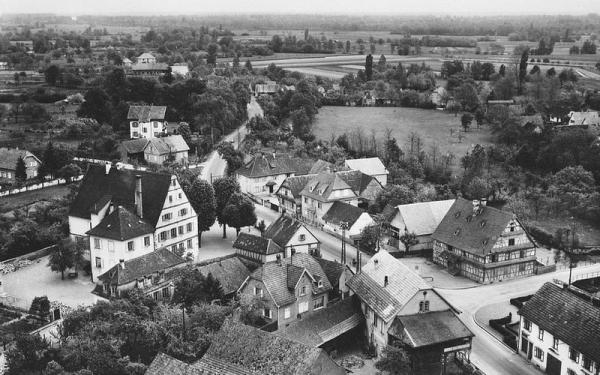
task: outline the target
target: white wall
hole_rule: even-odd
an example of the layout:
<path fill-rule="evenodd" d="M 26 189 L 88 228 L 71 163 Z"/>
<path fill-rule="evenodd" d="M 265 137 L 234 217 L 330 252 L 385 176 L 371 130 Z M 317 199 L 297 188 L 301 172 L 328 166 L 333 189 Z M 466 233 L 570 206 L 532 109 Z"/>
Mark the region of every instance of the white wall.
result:
<path fill-rule="evenodd" d="M 118 241 L 94 236 L 90 236 L 90 245 L 92 276 L 92 281 L 96 283 L 98 277 L 118 263 L 122 259 L 126 261 L 152 252 L 155 248 L 152 234 L 148 234 L 125 241 Z M 129 252 L 128 247 L 128 242 L 133 242 L 133 250 Z M 146 237 L 150 240 L 148 246 L 145 245 L 144 240 Z M 100 261 L 102 267 L 97 267 L 97 257 Z M 99 242 L 98 247 L 96 246 L 96 242 Z"/>
<path fill-rule="evenodd" d="M 363 229 L 366 227 L 375 223 L 371 216 L 366 212 L 364 212 L 357 220 L 348 231 L 348 236 L 356 235 L 360 235 Z"/>
<path fill-rule="evenodd" d="M 157 137 L 157 133 L 164 133 L 164 121 L 154 121 L 148 122 L 134 121 L 130 121 L 130 138 L 153 138 Z M 137 127 L 133 126 L 137 122 Z"/>
<path fill-rule="evenodd" d="M 285 257 L 291 256 L 291 248 L 293 247 L 297 253 L 304 253 L 309 254 L 309 249 L 317 249 L 319 246 L 319 240 L 308 230 L 303 226 L 298 229 L 294 235 L 290 240 L 285 246 Z M 299 240 L 303 234 L 304 236 L 304 241 Z"/>

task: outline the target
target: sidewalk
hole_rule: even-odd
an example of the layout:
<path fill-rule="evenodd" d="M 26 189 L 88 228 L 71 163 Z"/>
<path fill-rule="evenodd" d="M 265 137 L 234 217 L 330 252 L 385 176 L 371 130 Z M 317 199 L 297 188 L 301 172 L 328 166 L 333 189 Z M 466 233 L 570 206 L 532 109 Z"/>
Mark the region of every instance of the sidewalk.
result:
<path fill-rule="evenodd" d="M 446 269 L 424 258 L 418 257 L 412 258 L 400 258 L 400 261 L 416 272 L 427 282 L 435 288 L 448 289 L 462 289 L 478 287 L 483 285 L 462 276 L 454 276 L 449 274 Z"/>

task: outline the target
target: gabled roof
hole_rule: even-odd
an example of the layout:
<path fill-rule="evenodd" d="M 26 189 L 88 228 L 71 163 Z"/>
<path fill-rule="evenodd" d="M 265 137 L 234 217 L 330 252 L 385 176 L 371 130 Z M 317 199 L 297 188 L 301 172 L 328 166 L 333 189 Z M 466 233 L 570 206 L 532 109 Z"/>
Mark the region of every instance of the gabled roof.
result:
<path fill-rule="evenodd" d="M 306 174 L 308 175 L 295 176 L 291 176 L 286 178 L 282 183 L 275 194 L 285 199 L 287 198 L 293 200 L 296 198 L 300 198 L 300 194 L 306 185 L 312 178 L 316 176 L 315 174 Z M 284 188 L 290 189 L 291 196 L 287 196 L 280 192 Z"/>
<path fill-rule="evenodd" d="M 283 174 L 293 173 L 297 175 L 302 175 L 307 174 L 315 162 L 309 159 L 297 158 L 293 158 L 286 154 L 264 154 L 260 153 L 253 156 L 253 158 L 247 163 L 236 171 L 237 174 L 248 177 L 253 178 L 272 176 Z"/>
<path fill-rule="evenodd" d="M 136 105 L 131 105 L 129 109 L 127 117 L 128 120 L 135 120 L 139 121 L 146 122 L 153 120 L 164 120 L 166 111 L 166 106 L 150 106 L 144 105 L 140 106 Z"/>
<path fill-rule="evenodd" d="M 570 118 L 569 125 L 596 125 L 600 124 L 600 119 L 599 112 L 591 111 L 584 112 L 573 112 L 569 113 Z"/>
<path fill-rule="evenodd" d="M 271 375 L 278 375 L 282 374 L 291 375 L 345 375 L 345 370 L 337 365 L 322 349 L 311 347 L 283 337 L 232 321 L 228 319 L 224 323 L 221 328 L 213 337 L 211 345 L 207 351 L 207 355 L 243 368 L 252 374 Z"/>
<path fill-rule="evenodd" d="M 317 285 L 313 285 L 313 293 L 317 294 L 320 293 L 331 290 L 332 286 L 326 274 L 320 264 L 315 257 L 305 253 L 296 253 L 290 257 L 284 258 L 282 261 L 283 264 L 292 264 L 296 266 L 302 267 L 308 271 L 310 277 L 316 281 L 322 281 L 322 287 L 318 287 Z"/>
<path fill-rule="evenodd" d="M 266 229 L 263 235 L 266 238 L 272 239 L 276 244 L 283 248 L 287 245 L 296 233 L 303 227 L 308 230 L 301 222 L 289 216 L 285 215 L 282 215 Z"/>
<path fill-rule="evenodd" d="M 157 272 L 186 264 L 185 260 L 165 248 L 161 248 L 150 253 L 128 260 L 124 262 L 125 267 L 122 267 L 121 264 L 117 264 L 98 277 L 104 284 L 117 285 L 123 285 L 134 281 L 139 278 L 151 275 Z"/>
<path fill-rule="evenodd" d="M 291 264 L 287 264 L 286 267 L 287 267 L 286 271 L 287 273 L 286 284 L 288 288 L 294 290 L 297 285 L 303 274 L 307 271 L 302 267 Z"/>
<path fill-rule="evenodd" d="M 139 56 L 136 58 L 141 59 L 155 59 L 155 57 L 150 53 L 147 52 L 143 53 Z"/>
<path fill-rule="evenodd" d="M 352 227 L 359 217 L 365 213 L 366 211 L 356 206 L 346 203 L 339 201 L 335 201 L 330 208 L 322 218 L 326 222 L 333 223 L 334 225 L 338 225 L 342 222 L 347 222 L 349 227 Z"/>
<path fill-rule="evenodd" d="M 4 148 L 0 148 L 0 169 L 11 170 L 16 170 L 16 165 L 19 158 L 21 156 L 24 160 L 29 157 L 33 157 L 37 162 L 41 164 L 41 162 L 35 155 L 30 152 L 26 150 L 12 149 Z"/>
<path fill-rule="evenodd" d="M 206 276 L 210 273 L 215 278 L 219 281 L 223 289 L 224 294 L 235 293 L 250 274 L 250 270 L 246 266 L 234 253 L 231 256 L 209 260 L 195 265 L 199 272 Z"/>
<path fill-rule="evenodd" d="M 459 197 L 452 206 L 433 234 L 432 238 L 455 248 L 476 254 L 483 255 L 493 252 L 493 247 L 497 240 L 502 235 L 504 230 L 515 217 L 512 213 L 500 210 L 487 206 L 480 206 L 479 210 L 474 210 L 474 203 Z M 535 247 L 532 242 L 530 247 Z"/>
<path fill-rule="evenodd" d="M 98 165 L 90 165 L 81 183 L 76 197 L 71 205 L 69 215 L 89 220 L 95 204 L 104 196 L 110 195 L 113 204 L 123 206 L 133 210 L 136 175 L 142 176 L 142 195 L 143 217 L 148 223 L 155 227 L 165 202 L 171 180 L 171 175 L 134 170 L 119 169 L 112 167 L 107 175 L 104 166 Z"/>
<path fill-rule="evenodd" d="M 164 63 L 137 63 L 133 65 L 132 66 L 131 70 L 136 71 L 168 71 L 169 67 L 168 64 Z"/>
<path fill-rule="evenodd" d="M 251 234 L 241 231 L 233 245 L 234 248 L 251 252 L 264 255 L 278 254 L 283 252 L 282 248 L 278 245 L 272 240 L 267 238 Z"/>
<path fill-rule="evenodd" d="M 150 140 L 146 138 L 138 138 L 140 139 L 135 139 L 124 141 L 120 144 L 123 149 L 127 154 L 131 154 L 142 153 L 150 142 Z"/>
<path fill-rule="evenodd" d="M 348 198 L 357 197 L 356 193 L 351 188 L 337 173 L 331 173 L 323 172 L 312 178 L 306 185 L 300 194 L 320 201 L 328 201 L 334 191 L 346 191 L 347 193 L 344 197 Z"/>
<path fill-rule="evenodd" d="M 380 182 L 374 177 L 357 170 L 350 171 L 341 171 L 337 173 L 351 188 L 359 197 L 371 200 L 375 200 L 376 192 L 368 192 L 367 189 L 369 185 L 374 184 L 381 189 L 383 188 Z"/>
<path fill-rule="evenodd" d="M 449 341 L 473 337 L 474 335 L 458 317 L 450 310 L 446 310 L 403 316 L 397 316 L 388 330 L 389 334 L 404 341 L 408 345 L 415 348 L 444 343 Z"/>
<path fill-rule="evenodd" d="M 360 171 L 368 175 L 373 176 L 378 175 L 389 174 L 389 173 L 382 162 L 377 156 L 372 158 L 350 159 L 346 159 L 345 163 L 349 168 Z"/>
<path fill-rule="evenodd" d="M 397 216 L 393 218 L 390 224 L 395 226 L 402 231 L 406 229 L 409 232 L 414 232 L 417 236 L 424 235 L 428 235 L 433 233 L 448 212 L 455 201 L 455 199 L 438 201 L 422 202 L 397 206 Z M 398 225 L 403 225 L 402 229 Z"/>
<path fill-rule="evenodd" d="M 202 371 L 201 369 L 193 365 L 188 364 L 163 353 L 158 353 L 147 369 L 144 375 L 163 375 L 167 374 L 172 375 L 206 375 L 207 373 Z"/>
<path fill-rule="evenodd" d="M 120 241 L 125 241 L 154 232 L 154 227 L 144 220 L 140 218 L 134 213 L 122 206 L 118 206 L 113 212 L 108 215 L 97 225 L 86 233 L 88 235 Z"/>
<path fill-rule="evenodd" d="M 600 307 L 594 305 L 587 300 L 575 294 L 571 291 L 551 283 L 545 283 L 525 305 L 520 309 L 518 313 L 552 335 L 598 363 L 600 362 Z"/>
<path fill-rule="evenodd" d="M 315 259 L 319 262 L 319 263 L 325 274 L 327 278 L 333 286 L 337 286 L 340 278 L 343 273 L 348 269 L 346 265 L 336 261 L 332 261 L 319 257 Z"/>
<path fill-rule="evenodd" d="M 336 170 L 334 164 L 328 162 L 323 160 L 319 159 L 313 165 L 309 171 L 308 174 L 317 174 L 324 171 L 328 171 L 327 172 Z"/>
<path fill-rule="evenodd" d="M 163 155 L 167 154 L 180 152 L 189 151 L 189 147 L 181 135 L 173 135 L 165 137 L 153 138 L 148 140 L 149 144 L 155 147 L 159 155 Z"/>
<path fill-rule="evenodd" d="M 201 375 L 251 375 L 254 374 L 242 366 L 236 365 L 227 360 L 223 360 L 212 356 L 207 354 L 205 354 L 201 359 L 193 364 L 193 366 L 201 370 Z M 172 375 L 174 374 L 168 373 L 164 373 L 168 375 Z"/>
<path fill-rule="evenodd" d="M 363 267 L 360 272 L 355 275 L 347 282 L 347 286 L 363 301 L 379 315 L 384 321 L 390 321 L 413 296 L 419 291 L 433 289 L 422 278 L 396 258 L 392 257 L 386 250 L 380 250 Z M 384 282 L 386 275 L 388 278 L 388 285 L 384 287 Z"/>

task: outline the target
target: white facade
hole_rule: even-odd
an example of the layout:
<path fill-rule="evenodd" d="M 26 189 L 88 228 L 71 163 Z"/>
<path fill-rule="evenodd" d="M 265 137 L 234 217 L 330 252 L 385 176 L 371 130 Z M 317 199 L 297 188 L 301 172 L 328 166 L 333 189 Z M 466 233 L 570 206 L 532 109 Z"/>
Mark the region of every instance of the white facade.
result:
<path fill-rule="evenodd" d="M 293 236 L 284 247 L 284 257 L 291 257 L 291 250 L 293 247 L 296 253 L 301 253 L 312 254 L 312 252 L 318 249 L 320 243 L 316 237 L 306 228 L 302 225 L 296 232 Z"/>
<path fill-rule="evenodd" d="M 236 173 L 237 180 L 240 185 L 240 192 L 254 195 L 269 194 L 274 194 L 278 190 L 280 185 L 284 182 L 287 177 L 293 176 L 293 173 L 282 174 L 270 176 L 258 177 L 253 178 L 237 174 Z M 273 184 L 267 185 L 268 182 L 273 182 Z"/>
<path fill-rule="evenodd" d="M 155 245 L 152 233 L 145 235 L 130 239 L 126 241 L 121 241 L 92 236 L 89 237 L 90 245 L 92 277 L 92 281 L 97 282 L 99 276 L 117 264 L 122 260 L 126 261 L 149 253 L 155 250 Z"/>
<path fill-rule="evenodd" d="M 549 356 L 551 356 L 550 361 L 556 363 L 556 359 L 561 362 L 561 366 L 560 375 L 591 374 L 597 374 L 600 369 L 600 364 L 596 363 L 592 360 L 586 358 L 583 354 L 572 348 L 566 343 L 554 337 L 551 332 L 545 331 L 531 321 L 521 317 L 518 344 L 519 350 L 519 354 L 524 357 L 541 370 L 545 372 L 548 366 Z"/>
<path fill-rule="evenodd" d="M 165 121 L 160 121 L 154 120 L 149 122 L 135 121 L 130 121 L 130 138 L 134 139 L 139 138 L 156 138 L 165 133 Z"/>

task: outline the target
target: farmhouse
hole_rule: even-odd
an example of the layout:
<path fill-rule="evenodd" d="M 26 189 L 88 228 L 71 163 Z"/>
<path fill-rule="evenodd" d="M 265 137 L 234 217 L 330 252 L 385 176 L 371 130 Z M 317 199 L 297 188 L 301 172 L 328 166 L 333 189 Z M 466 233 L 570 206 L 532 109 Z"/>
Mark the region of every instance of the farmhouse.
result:
<path fill-rule="evenodd" d="M 38 176 L 38 170 L 41 164 L 41 162 L 35 155 L 28 151 L 24 150 L 4 148 L 0 148 L 0 182 L 16 182 L 16 168 L 19 158 L 22 158 L 25 164 L 26 172 L 26 179 L 34 178 Z"/>
<path fill-rule="evenodd" d="M 300 193 L 311 179 L 317 175 L 313 174 L 307 174 L 307 175 L 287 177 L 281 184 L 277 190 L 276 195 L 279 201 L 279 206 L 280 212 L 285 213 L 299 219 L 302 215 L 302 197 Z"/>
<path fill-rule="evenodd" d="M 320 242 L 310 231 L 306 226 L 299 221 L 286 215 L 282 215 L 263 232 L 263 237 L 273 240 L 284 252 L 283 257 L 286 258 L 295 253 L 303 253 L 313 255 L 319 255 L 320 249 Z"/>
<path fill-rule="evenodd" d="M 347 159 L 345 162 L 345 166 L 352 170 L 357 170 L 369 176 L 376 178 L 380 183 L 384 187 L 387 183 L 387 177 L 389 173 L 379 158 L 375 157 L 373 158 L 351 159 Z"/>
<path fill-rule="evenodd" d="M 164 134 L 165 130 L 165 120 L 166 106 L 130 106 L 127 117 L 130 122 L 130 138 L 134 139 L 137 138 L 155 138 Z"/>
<path fill-rule="evenodd" d="M 486 206 L 485 201 L 474 200 L 473 202 L 458 197 L 431 237 L 433 241 L 433 261 L 447 268 L 450 273 L 455 275 L 459 274 L 471 279 L 480 283 L 488 283 L 526 276 L 533 274 L 536 263 L 536 254 L 535 245 L 522 225 L 514 214 Z"/>
<path fill-rule="evenodd" d="M 244 232 L 240 232 L 232 247 L 236 249 L 236 254 L 262 264 L 275 261 L 282 258 L 284 255 L 283 249 L 272 240 L 259 236 Z"/>
<path fill-rule="evenodd" d="M 363 209 L 353 205 L 336 200 L 322 218 L 324 225 L 324 229 L 340 235 L 342 234 L 342 226 L 346 224 L 346 237 L 354 239 L 355 244 L 363 229 L 375 223 L 372 217 Z"/>
<path fill-rule="evenodd" d="M 235 253 L 227 256 L 208 260 L 194 265 L 194 266 L 199 272 L 205 276 L 211 275 L 218 280 L 222 288 L 225 297 L 233 297 L 246 278 L 250 275 L 250 271 L 244 262 Z"/>
<path fill-rule="evenodd" d="M 168 72 L 169 68 L 168 64 L 162 63 L 158 63 L 156 59 L 152 54 L 148 53 L 144 53 L 138 57 L 136 63 L 131 66 L 130 74 L 136 76 L 146 77 L 151 78 L 157 78 L 162 75 Z"/>
<path fill-rule="evenodd" d="M 161 165 L 167 161 L 171 161 L 182 164 L 187 164 L 189 147 L 181 135 L 173 135 L 171 136 L 156 138 L 142 138 L 134 139 L 122 142 L 120 148 L 123 162 L 141 162 Z"/>

